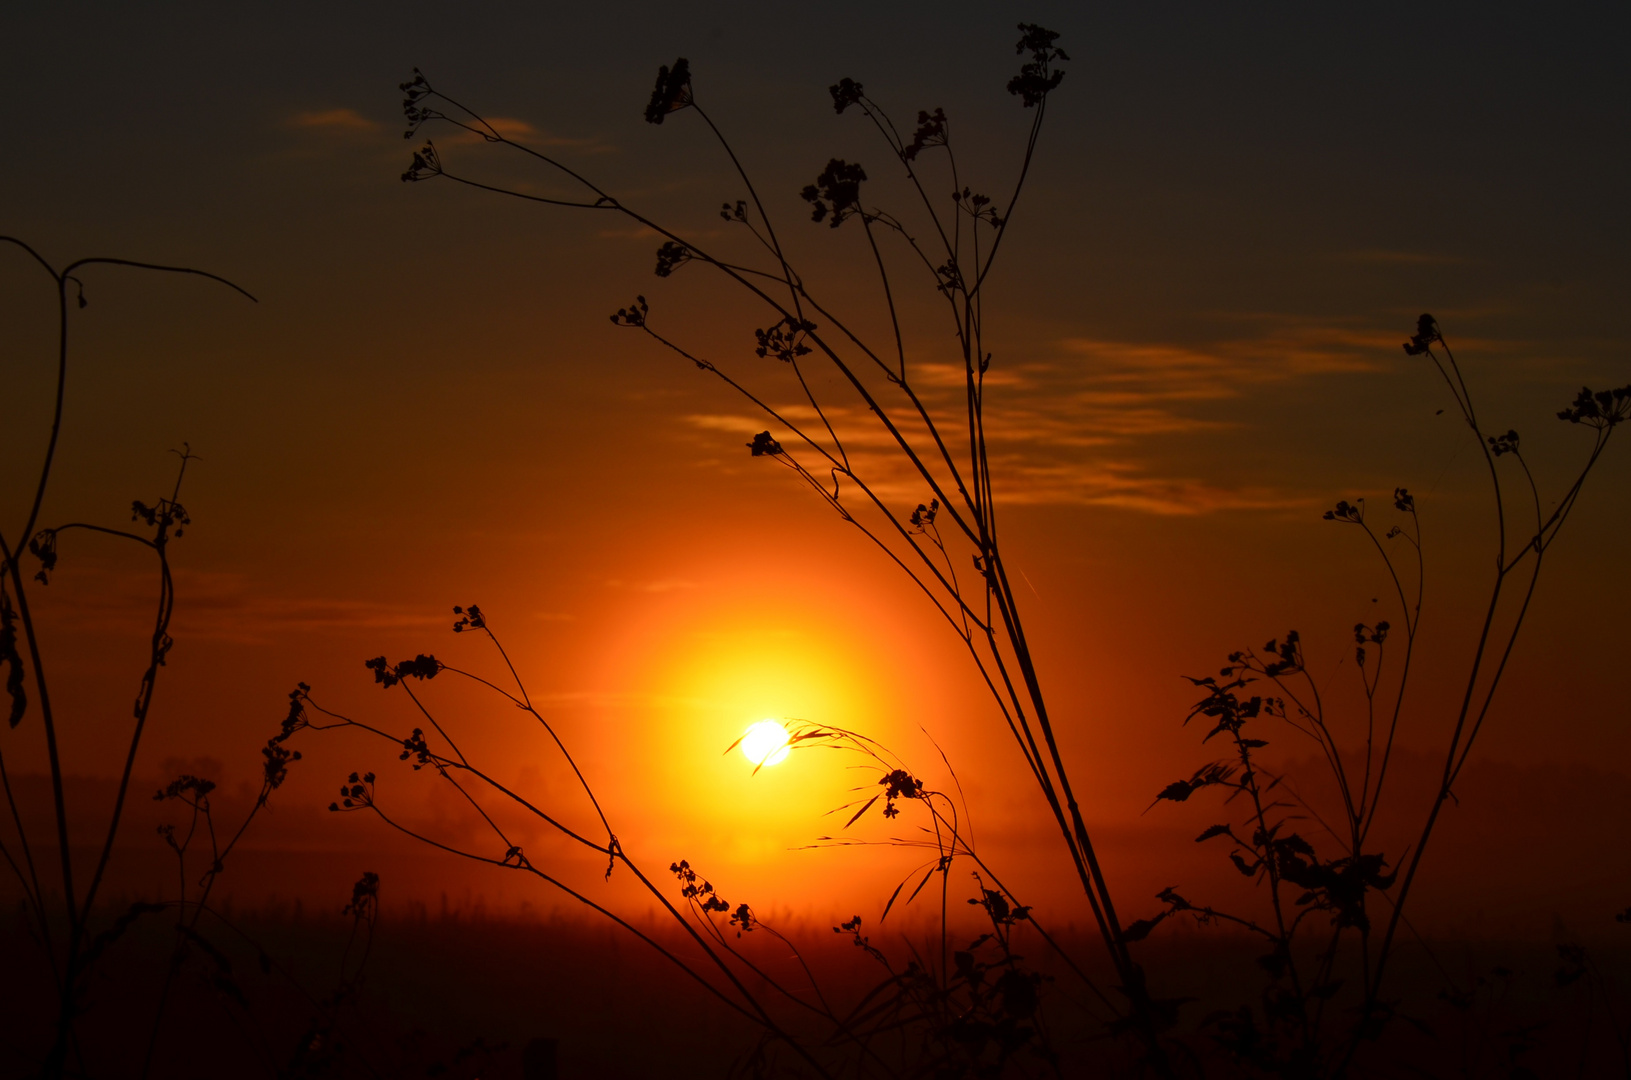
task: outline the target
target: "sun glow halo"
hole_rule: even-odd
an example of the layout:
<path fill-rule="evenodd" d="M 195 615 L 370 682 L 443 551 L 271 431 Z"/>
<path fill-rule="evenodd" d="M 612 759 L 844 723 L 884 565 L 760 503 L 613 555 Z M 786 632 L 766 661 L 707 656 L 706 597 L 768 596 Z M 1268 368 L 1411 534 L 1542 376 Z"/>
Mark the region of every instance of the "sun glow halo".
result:
<path fill-rule="evenodd" d="M 789 734 L 782 724 L 774 720 L 767 719 L 751 725 L 746 731 L 739 745 L 743 753 L 755 766 L 774 766 L 785 760 L 790 753 Z"/>

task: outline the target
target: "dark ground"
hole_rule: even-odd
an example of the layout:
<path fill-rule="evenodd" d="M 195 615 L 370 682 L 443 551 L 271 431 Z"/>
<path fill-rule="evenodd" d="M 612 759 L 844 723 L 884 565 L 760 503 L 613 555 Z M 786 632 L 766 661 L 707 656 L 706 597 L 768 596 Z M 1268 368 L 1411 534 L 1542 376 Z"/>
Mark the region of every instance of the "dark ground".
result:
<path fill-rule="evenodd" d="M 284 907 L 199 926 L 220 958 L 194 947 L 174 983 L 148 1075 L 159 1077 L 281 1076 L 522 1078 L 524 1049 L 534 1040 L 554 1041 L 560 1077 L 726 1076 L 752 1051 L 756 1033 L 648 947 L 612 926 L 563 920 L 526 922 L 386 909 L 355 992 L 336 1002 L 333 995 L 360 956 L 356 943 L 343 969 L 351 921 Z M 1379 1044 L 1368 1047 L 1358 1075 L 1385 1077 L 1631 1077 L 1625 1046 L 1631 1015 L 1631 946 L 1594 945 L 1573 965 L 1554 943 L 1463 942 L 1406 948 L 1395 971 L 1400 1014 Z M 86 997 L 81 1048 L 87 1076 L 140 1076 L 173 937 L 162 914 L 146 917 L 107 953 Z M 1257 1003 L 1253 947 L 1240 939 L 1184 928 L 1153 937 L 1141 954 L 1155 985 L 1168 995 L 1195 998 L 1179 1014 L 1190 1045 L 1212 1058 L 1216 1045 L 1199 1026 L 1208 1013 Z M 44 1048 L 52 1009 L 48 977 L 14 907 L 0 936 L 0 1076 L 26 1076 Z M 1125 1074 L 1118 1052 L 1092 1034 L 1087 991 L 1033 940 L 1025 945 L 1028 960 L 1054 978 L 1043 984 L 1047 1025 L 1064 1076 Z M 793 933 L 832 998 L 854 1001 L 881 973 L 863 953 L 822 926 Z M 763 934 L 743 944 L 772 967 L 787 954 Z M 899 934 L 873 932 L 873 942 L 905 954 Z M 1026 1058 L 1014 1075 L 1052 1075 L 1038 1060 Z M 1209 1076 L 1251 1075 L 1212 1062 Z M 1091 941 L 1074 940 L 1078 955 L 1092 956 Z M 793 1075 L 792 1063 L 782 1060 L 772 1071 Z"/>

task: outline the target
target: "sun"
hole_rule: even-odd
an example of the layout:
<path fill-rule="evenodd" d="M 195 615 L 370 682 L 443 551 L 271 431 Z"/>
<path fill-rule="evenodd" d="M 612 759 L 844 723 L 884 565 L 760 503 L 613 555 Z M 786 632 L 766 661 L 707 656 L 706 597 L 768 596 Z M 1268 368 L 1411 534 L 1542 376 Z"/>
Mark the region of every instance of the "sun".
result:
<path fill-rule="evenodd" d="M 776 720 L 767 719 L 749 726 L 739 743 L 742 753 L 756 766 L 774 766 L 785 760 L 790 752 L 790 736 L 784 726 Z"/>

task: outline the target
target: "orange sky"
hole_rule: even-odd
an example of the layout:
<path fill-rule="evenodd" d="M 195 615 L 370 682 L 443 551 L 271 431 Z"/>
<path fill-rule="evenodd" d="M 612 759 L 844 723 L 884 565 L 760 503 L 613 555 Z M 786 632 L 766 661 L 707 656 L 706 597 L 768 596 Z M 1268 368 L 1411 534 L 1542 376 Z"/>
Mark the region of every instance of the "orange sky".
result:
<path fill-rule="evenodd" d="M 1187 845 L 1211 809 L 1148 805 L 1155 792 L 1209 756 L 1179 723 L 1194 695 L 1178 676 L 1210 671 L 1228 651 L 1299 627 L 1321 678 L 1341 687 L 1353 622 L 1373 619 L 1382 578 L 1356 537 L 1318 519 L 1335 499 L 1412 488 L 1430 528 L 1428 638 L 1407 750 L 1425 753 L 1440 732 L 1488 561 L 1488 513 L 1472 446 L 1428 372 L 1398 349 L 1422 309 L 1435 312 L 1466 366 L 1491 430 L 1516 429 L 1554 491 L 1587 441 L 1552 418 L 1580 386 L 1626 383 L 1626 73 L 1606 60 L 1608 14 L 1541 28 L 1495 10 L 1474 23 L 1371 11 L 1360 25 L 1219 15 L 1082 17 L 1047 5 L 934 24 L 858 8 L 852 20 L 697 6 L 614 24 L 601 15 L 460 9 L 455 20 L 306 9 L 246 17 L 181 6 L 141 21 L 116 12 L 3 16 L 10 165 L 0 180 L 0 225 L 57 261 L 103 253 L 209 268 L 257 294 L 257 306 L 208 284 L 101 269 L 86 273 L 61 459 L 46 518 L 121 522 L 124 506 L 167 485 L 182 440 L 202 456 L 182 496 L 197 523 L 177 546 L 177 639 L 139 771 L 207 758 L 229 785 L 248 779 L 297 679 L 331 706 L 412 726 L 406 703 L 371 686 L 363 659 L 427 651 L 496 672 L 474 641 L 448 634 L 453 603 L 480 603 L 650 869 L 683 855 L 756 902 L 824 917 L 886 896 L 900 856 L 792 850 L 831 830 L 855 775 L 814 757 L 752 775 L 722 749 L 753 719 L 792 715 L 873 733 L 943 783 L 925 728 L 956 766 L 991 857 L 1070 920 L 1084 917 L 1055 879 L 1039 802 L 953 639 L 911 586 L 813 498 L 742 444 L 765 425 L 720 385 L 605 318 L 642 291 L 688 346 L 763 381 L 750 334 L 759 315 L 697 273 L 651 278 L 652 239 L 620 221 L 505 202 L 448 184 L 405 185 L 395 86 L 413 65 L 704 243 L 724 243 L 714 207 L 741 192 L 689 116 L 652 129 L 639 116 L 655 65 L 686 54 L 812 277 L 868 327 L 883 325 L 856 234 L 808 224 L 796 191 L 833 155 L 884 165 L 857 122 L 833 116 L 823 87 L 848 73 L 901 115 L 944 104 L 987 187 L 1006 185 L 1024 115 L 1002 91 L 1017 16 L 1056 26 L 1074 57 L 990 298 L 991 424 L 1010 561 L 1084 801 L 1137 912 L 1158 887 L 1213 872 Z M 1624 838 L 1624 799 L 1547 807 L 1580 787 L 1624 785 L 1631 742 L 1619 665 L 1631 644 L 1623 554 L 1631 463 L 1611 452 L 1556 551 L 1480 753 L 1492 776 L 1540 786 L 1535 816 L 1574 828 L 1585 848 Z M 139 668 L 145 583 L 137 563 L 76 540 L 42 607 L 76 775 L 111 776 Z M 0 324 L 7 375 L 3 516 L 13 531 L 47 416 L 52 315 L 44 277 L 0 257 Z M 351 768 L 377 768 L 425 820 L 460 827 L 382 750 L 341 737 L 313 738 L 257 845 L 370 854 L 378 829 L 316 812 Z M 509 711 L 436 686 L 470 743 L 507 780 L 572 798 L 544 743 Z M 1549 894 L 1513 902 L 1532 926 L 1573 892 L 1608 898 L 1631 889 L 1626 867 L 1557 869 Z M 1448 863 L 1502 888 L 1498 857 L 1472 858 L 1514 795 L 1492 779 Z M 915 367 L 931 395 L 952 352 L 921 299 L 907 301 Z M 0 734 L 14 770 L 38 758 L 35 729 Z M 460 876 L 461 888 L 519 897 L 512 884 Z M 349 870 L 336 881 L 284 879 L 284 890 L 334 892 Z M 1418 55 L 1422 34 L 1456 41 L 1439 57 Z M 776 405 L 794 400 L 789 385 L 762 381 Z M 484 148 L 443 144 L 474 166 Z"/>

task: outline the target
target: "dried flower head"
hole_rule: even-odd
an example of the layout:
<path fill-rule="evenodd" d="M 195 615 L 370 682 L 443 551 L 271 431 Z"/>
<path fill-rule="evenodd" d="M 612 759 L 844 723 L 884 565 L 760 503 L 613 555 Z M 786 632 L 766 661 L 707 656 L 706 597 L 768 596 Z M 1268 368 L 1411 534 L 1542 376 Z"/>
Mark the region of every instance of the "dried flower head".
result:
<path fill-rule="evenodd" d="M 690 71 L 687 59 L 682 57 L 677 59 L 673 67 L 660 66 L 654 89 L 644 115 L 647 122 L 660 125 L 669 114 L 693 105 Z"/>
<path fill-rule="evenodd" d="M 907 160 L 915 159 L 922 149 L 934 146 L 946 146 L 948 140 L 947 119 L 942 108 L 937 107 L 932 114 L 921 110 L 918 115 L 918 125 L 911 143 L 902 149 L 902 157 Z"/>
<path fill-rule="evenodd" d="M 1517 453 L 1519 446 L 1519 434 L 1514 430 L 1509 429 L 1506 434 L 1487 437 L 1487 441 L 1494 456 L 1498 457 L 1508 453 Z"/>
<path fill-rule="evenodd" d="M 214 782 L 188 774 L 183 774 L 155 793 L 154 801 L 182 798 L 192 803 L 205 798 L 218 787 Z"/>
<path fill-rule="evenodd" d="M 431 141 L 427 141 L 421 148 L 413 153 L 410 166 L 401 176 L 402 182 L 416 182 L 440 175 L 443 171 L 438 152 Z"/>
<path fill-rule="evenodd" d="M 666 278 L 672 274 L 675 269 L 692 259 L 694 255 L 686 246 L 672 241 L 665 241 L 658 250 L 655 272 L 657 276 Z"/>
<path fill-rule="evenodd" d="M 1610 428 L 1623 421 L 1631 410 L 1631 384 L 1611 391 L 1594 392 L 1583 386 L 1572 406 L 1557 413 L 1559 419 L 1576 424 L 1581 424 L 1598 429 Z"/>
<path fill-rule="evenodd" d="M 1418 319 L 1417 330 L 1409 342 L 1404 344 L 1403 348 L 1407 355 L 1421 355 L 1428 352 L 1432 344 L 1442 340 L 1436 321 L 1431 314 L 1423 313 Z"/>
<path fill-rule="evenodd" d="M 402 750 L 399 754 L 399 760 L 406 760 L 413 759 L 412 768 L 417 771 L 426 765 L 433 763 L 433 756 L 430 751 L 422 729 L 415 727 L 409 737 L 402 740 Z"/>
<path fill-rule="evenodd" d="M 773 438 L 769 431 L 762 431 L 754 436 L 753 440 L 747 444 L 753 457 L 783 455 L 784 450 L 777 440 Z"/>
<path fill-rule="evenodd" d="M 611 321 L 616 325 L 633 328 L 644 327 L 649 310 L 646 299 L 643 295 L 637 297 L 635 302 L 626 308 L 620 308 L 617 312 L 610 316 Z"/>
<path fill-rule="evenodd" d="M 330 804 L 329 811 L 334 812 L 342 812 L 360 810 L 371 807 L 374 801 L 373 788 L 376 776 L 371 772 L 360 774 L 353 771 L 339 790 L 340 800 Z"/>
<path fill-rule="evenodd" d="M 848 106 L 861 102 L 864 96 L 862 84 L 846 77 L 829 88 L 836 112 L 841 115 Z"/>
<path fill-rule="evenodd" d="M 359 919 L 371 919 L 377 913 L 379 876 L 375 872 L 365 871 L 359 880 L 354 884 L 351 899 L 343 909 L 341 914 L 352 915 Z"/>
<path fill-rule="evenodd" d="M 1323 520 L 1332 520 L 1353 523 L 1364 523 L 1364 499 L 1360 498 L 1351 504 L 1345 500 L 1339 501 L 1333 510 L 1326 511 L 1323 515 Z"/>
<path fill-rule="evenodd" d="M 413 79 L 398 85 L 404 94 L 403 109 L 408 126 L 403 135 L 405 139 L 412 138 L 426 121 L 441 116 L 440 113 L 427 107 L 424 100 L 435 93 L 419 69 L 413 68 Z"/>
<path fill-rule="evenodd" d="M 1020 96 L 1025 107 L 1029 108 L 1043 102 L 1048 94 L 1060 84 L 1065 74 L 1063 70 L 1053 70 L 1052 62 L 1070 60 L 1067 54 L 1052 44 L 1060 35 L 1035 24 L 1022 23 L 1017 26 L 1023 35 L 1015 47 L 1018 54 L 1031 53 L 1031 61 L 1021 66 L 1021 71 L 1008 82 L 1007 89 L 1010 94 Z"/>
<path fill-rule="evenodd" d="M 860 184 L 868 178 L 861 166 L 834 158 L 827 165 L 814 184 L 806 186 L 801 192 L 801 197 L 813 205 L 811 220 L 818 223 L 830 217 L 830 225 L 835 228 L 846 218 L 861 212 L 860 199 Z"/>
<path fill-rule="evenodd" d="M 804 337 L 815 329 L 815 324 L 788 316 L 769 328 L 754 330 L 757 343 L 755 354 L 762 358 L 772 357 L 789 363 L 813 351 L 804 341 Z"/>
<path fill-rule="evenodd" d="M 386 688 L 390 688 L 406 678 L 411 677 L 423 680 L 434 678 L 441 670 L 443 665 L 433 656 L 419 653 L 415 658 L 390 665 L 382 655 L 365 661 L 365 667 L 374 671 L 376 682 Z"/>

